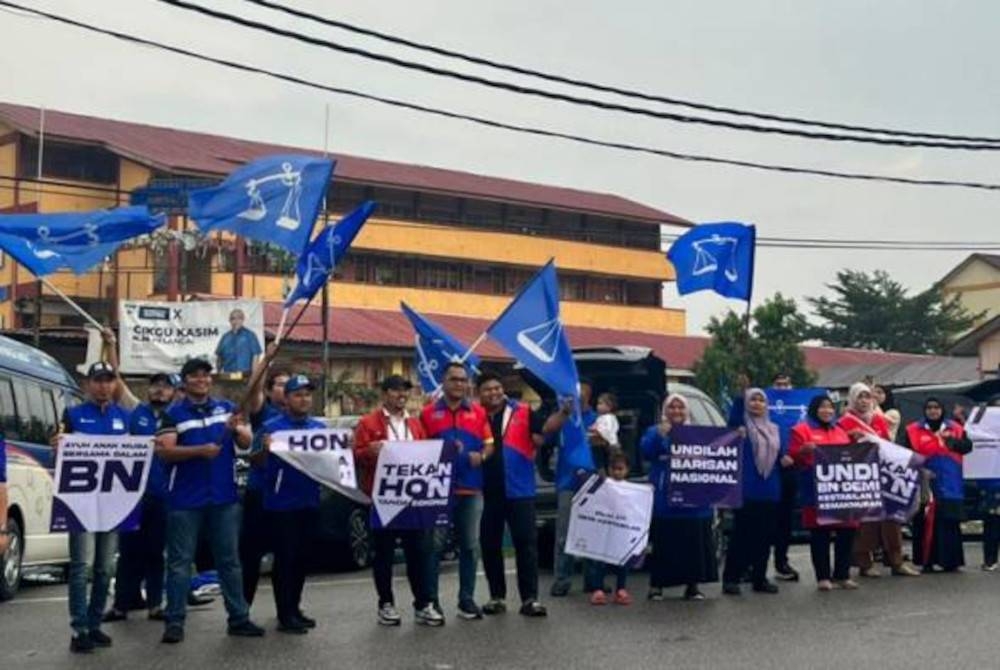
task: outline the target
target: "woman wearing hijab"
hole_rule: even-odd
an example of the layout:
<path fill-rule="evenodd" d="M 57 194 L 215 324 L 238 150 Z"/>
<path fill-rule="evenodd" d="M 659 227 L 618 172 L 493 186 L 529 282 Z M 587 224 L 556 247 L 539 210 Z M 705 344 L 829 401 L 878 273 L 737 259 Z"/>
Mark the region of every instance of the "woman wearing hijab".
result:
<path fill-rule="evenodd" d="M 663 404 L 660 423 L 647 429 L 640 442 L 641 453 L 651 463 L 649 478 L 654 486 L 654 506 L 651 536 L 653 551 L 650 569 L 650 600 L 663 600 L 663 588 L 685 585 L 684 598 L 688 600 L 703 600 L 706 596 L 698 589 L 698 584 L 718 581 L 718 569 L 715 544 L 712 527 L 713 511 L 712 507 L 683 507 L 670 505 L 667 496 L 667 483 L 669 479 L 671 432 L 673 427 L 688 423 L 688 403 L 680 394 L 670 394 Z"/>
<path fill-rule="evenodd" d="M 802 504 L 802 522 L 804 527 L 810 530 L 810 545 L 812 561 L 819 591 L 830 591 L 836 586 L 846 589 L 856 589 L 858 584 L 850 579 L 851 551 L 858 523 L 832 524 L 819 526 L 817 518 L 815 482 L 813 472 L 816 450 L 832 445 L 843 445 L 850 442 L 850 438 L 844 430 L 837 425 L 835 405 L 828 396 L 817 396 L 812 399 L 808 408 L 806 420 L 794 426 L 791 432 L 789 453 L 800 473 L 800 500 Z M 831 574 L 830 557 L 830 544 L 834 544 L 834 566 Z"/>
<path fill-rule="evenodd" d="M 965 564 L 960 525 L 963 515 L 964 491 L 962 469 L 963 456 L 971 451 L 972 444 L 959 423 L 944 418 L 944 406 L 937 398 L 931 397 L 924 402 L 924 419 L 908 424 L 900 442 L 927 458 L 924 465 L 933 475 L 930 484 L 931 497 L 927 504 L 914 518 L 913 552 L 914 562 L 922 566 L 925 573 L 934 571 L 935 565 L 947 572 L 954 572 Z"/>
<path fill-rule="evenodd" d="M 875 578 L 881 575 L 873 560 L 873 552 L 881 546 L 885 560 L 894 576 L 919 576 L 919 571 L 904 562 L 903 558 L 901 525 L 894 520 L 862 522 L 854 544 L 853 563 L 858 566 L 861 576 Z M 891 430 L 887 417 L 879 412 L 873 391 L 863 383 L 856 383 L 849 388 L 847 411 L 837 423 L 854 441 L 863 440 L 870 435 L 885 440 L 891 440 Z"/>
<path fill-rule="evenodd" d="M 744 393 L 744 411 L 740 432 L 745 436 L 742 447 L 743 491 L 743 506 L 735 511 L 731 538 L 723 575 L 723 593 L 730 595 L 741 594 L 740 578 L 749 567 L 754 592 L 774 594 L 778 592 L 778 587 L 767 579 L 766 573 L 770 547 L 776 526 L 777 505 L 781 495 L 781 468 L 793 462 L 782 450 L 779 427 L 769 419 L 767 398 L 763 389 L 751 388 Z"/>

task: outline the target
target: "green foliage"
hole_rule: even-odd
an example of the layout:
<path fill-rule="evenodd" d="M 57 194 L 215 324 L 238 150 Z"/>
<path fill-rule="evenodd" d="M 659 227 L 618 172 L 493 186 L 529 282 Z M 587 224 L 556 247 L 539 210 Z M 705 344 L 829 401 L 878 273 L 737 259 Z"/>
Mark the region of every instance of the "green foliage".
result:
<path fill-rule="evenodd" d="M 808 299 L 821 323 L 808 330 L 808 336 L 831 346 L 927 354 L 943 354 L 956 337 L 971 328 L 983 314 L 971 314 L 960 304 L 958 295 L 946 300 L 938 286 L 912 296 L 885 271 L 876 271 L 871 274 L 861 271 L 844 270 L 837 273 L 836 283 L 826 285 L 834 294 L 834 298 L 822 297 Z"/>

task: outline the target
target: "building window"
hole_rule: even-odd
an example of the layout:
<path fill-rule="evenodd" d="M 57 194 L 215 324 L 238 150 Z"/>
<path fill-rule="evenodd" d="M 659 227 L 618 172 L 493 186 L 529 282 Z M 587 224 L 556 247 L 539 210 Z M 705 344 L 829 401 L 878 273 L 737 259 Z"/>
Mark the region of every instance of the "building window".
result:
<path fill-rule="evenodd" d="M 116 184 L 118 180 L 118 159 L 114 154 L 97 147 L 63 144 L 45 141 L 43 149 L 42 166 L 42 177 L 102 184 Z M 34 177 L 38 171 L 38 141 L 34 138 L 26 138 L 22 143 L 20 149 L 22 175 Z"/>

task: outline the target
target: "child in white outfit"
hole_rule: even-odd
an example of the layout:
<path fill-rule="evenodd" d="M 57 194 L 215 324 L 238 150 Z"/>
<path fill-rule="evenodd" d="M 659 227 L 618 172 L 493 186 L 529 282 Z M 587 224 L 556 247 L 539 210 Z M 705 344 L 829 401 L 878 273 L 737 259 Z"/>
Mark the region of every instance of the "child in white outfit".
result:
<path fill-rule="evenodd" d="M 608 443 L 609 448 L 616 448 L 620 446 L 618 434 L 620 426 L 615 413 L 617 406 L 617 399 L 612 393 L 603 393 L 598 396 L 596 410 L 598 415 L 590 430 L 598 435 Z"/>

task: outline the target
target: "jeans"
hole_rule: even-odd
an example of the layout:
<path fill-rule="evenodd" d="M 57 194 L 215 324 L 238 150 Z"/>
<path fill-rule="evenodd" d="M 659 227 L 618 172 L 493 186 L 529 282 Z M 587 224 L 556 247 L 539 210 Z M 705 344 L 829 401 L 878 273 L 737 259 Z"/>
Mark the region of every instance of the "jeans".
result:
<path fill-rule="evenodd" d="M 200 508 L 167 511 L 167 606 L 165 612 L 166 624 L 182 626 L 185 620 L 187 597 L 190 588 L 191 566 L 194 559 L 200 530 L 203 524 L 207 526 L 212 552 L 222 592 L 230 626 L 241 624 L 248 620 L 248 606 L 242 594 L 242 577 L 237 548 L 241 511 L 239 504 L 213 505 Z"/>
<path fill-rule="evenodd" d="M 76 634 L 83 634 L 99 630 L 107 599 L 117 543 L 117 532 L 79 532 L 69 534 L 70 561 L 68 579 L 68 601 L 71 627 Z M 92 569 L 92 582 L 88 602 L 88 568 Z"/>
<path fill-rule="evenodd" d="M 413 599 L 414 610 L 424 609 L 429 600 L 425 581 L 427 570 L 426 563 L 428 559 L 426 538 L 434 531 L 410 530 L 395 530 L 373 529 L 374 556 L 372 566 L 374 579 L 379 601 L 379 607 L 388 604 L 395 605 L 392 583 L 393 569 L 397 539 L 402 545 L 406 563 L 406 571 Z"/>
<path fill-rule="evenodd" d="M 163 598 L 165 559 L 166 508 L 164 499 L 146 494 L 142 500 L 141 517 L 139 530 L 119 534 L 119 555 L 117 565 L 115 583 L 114 608 L 122 613 L 131 610 L 140 598 L 140 585 L 145 582 L 146 606 L 150 610 L 161 606 Z"/>
<path fill-rule="evenodd" d="M 588 562 L 585 578 L 585 591 L 590 592 L 604 589 L 605 578 L 608 571 L 616 577 L 615 591 L 627 589 L 626 588 L 629 569 L 627 565 L 614 565 L 594 560 Z"/>
<path fill-rule="evenodd" d="M 318 519 L 318 509 L 298 509 L 283 511 L 270 511 L 266 513 L 273 533 L 275 552 L 274 574 L 277 578 L 273 583 L 273 592 L 279 623 L 290 624 L 299 616 L 302 592 L 304 586 L 310 542 Z"/>
<path fill-rule="evenodd" d="M 242 571 L 242 586 L 244 598 L 248 605 L 252 605 L 259 581 L 261 560 L 273 547 L 271 526 L 264 511 L 262 491 L 246 489 L 243 500 L 242 519 L 239 540 L 239 558 Z M 272 574 L 272 586 L 277 589 L 276 579 L 281 580 L 276 574 Z"/>
<path fill-rule="evenodd" d="M 810 546 L 812 561 L 817 581 L 831 580 L 830 559 L 830 543 L 834 544 L 834 566 L 832 574 L 832 580 L 842 581 L 849 579 L 853 542 L 856 533 L 856 529 L 833 529 L 813 528 L 811 532 Z"/>
<path fill-rule="evenodd" d="M 565 552 L 564 547 L 568 534 L 572 500 L 574 492 L 570 491 L 559 491 L 557 495 L 557 515 L 555 531 L 554 558 L 554 574 L 556 584 L 568 586 L 573 577 L 576 557 Z"/>
<path fill-rule="evenodd" d="M 480 532 L 484 569 L 488 580 L 491 599 L 506 599 L 506 584 L 503 551 L 503 542 L 505 527 L 509 527 L 516 558 L 518 589 L 522 603 L 538 599 L 538 561 L 535 498 L 512 499 L 490 498 L 485 500 Z"/>
<path fill-rule="evenodd" d="M 481 494 L 473 495 L 456 495 L 453 513 L 453 523 L 458 544 L 459 562 L 459 604 L 474 602 L 476 571 L 479 558 L 479 536 L 480 524 L 483 508 L 483 498 Z M 426 584 L 430 601 L 439 605 L 438 587 L 440 570 L 440 556 L 447 538 L 447 529 L 435 529 L 428 534 L 430 542 L 426 576 Z"/>

